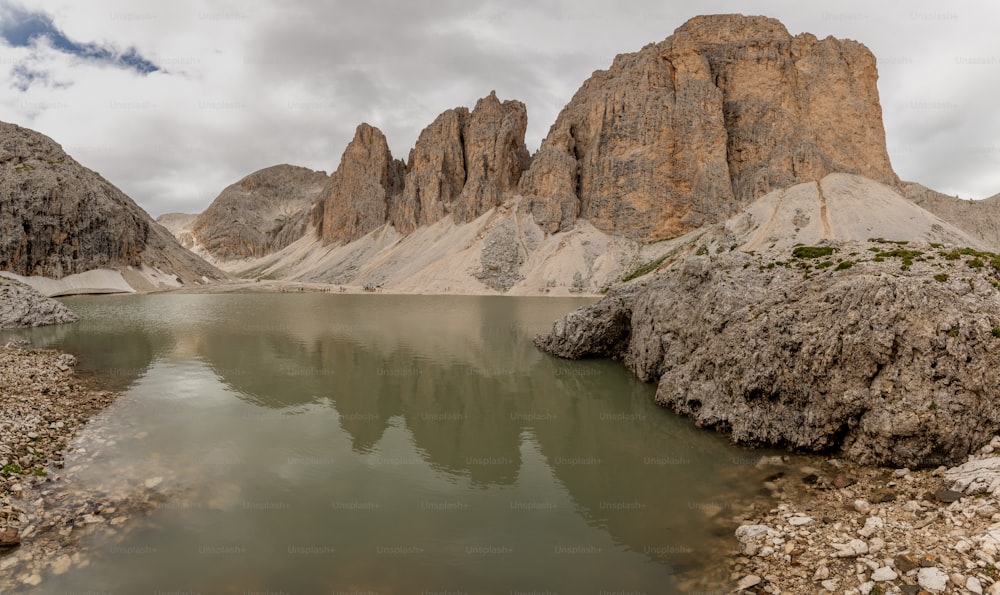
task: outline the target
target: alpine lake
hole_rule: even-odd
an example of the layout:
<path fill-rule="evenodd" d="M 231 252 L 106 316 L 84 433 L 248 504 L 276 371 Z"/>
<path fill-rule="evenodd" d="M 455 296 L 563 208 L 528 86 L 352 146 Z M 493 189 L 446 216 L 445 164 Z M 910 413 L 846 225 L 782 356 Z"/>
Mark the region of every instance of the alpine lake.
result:
<path fill-rule="evenodd" d="M 2 339 L 21 338 L 78 356 L 76 373 L 122 394 L 115 403 L 92 419 L 72 443 L 54 490 L 79 490 L 113 501 L 133 497 L 149 503 L 145 512 L 106 530 L 89 532 L 75 546 L 88 563 L 44 580 L 43 593 L 264 593 L 389 594 L 689 593 L 728 578 L 723 560 L 735 546 L 731 517 L 759 495 L 764 472 L 754 465 L 765 452 L 734 448 L 723 435 L 699 428 L 654 403 L 655 385 L 638 382 L 618 361 L 564 361 L 536 350 L 531 339 L 588 298 L 287 294 L 84 296 L 62 299 L 82 320 L 75 324 L 2 333 Z"/>

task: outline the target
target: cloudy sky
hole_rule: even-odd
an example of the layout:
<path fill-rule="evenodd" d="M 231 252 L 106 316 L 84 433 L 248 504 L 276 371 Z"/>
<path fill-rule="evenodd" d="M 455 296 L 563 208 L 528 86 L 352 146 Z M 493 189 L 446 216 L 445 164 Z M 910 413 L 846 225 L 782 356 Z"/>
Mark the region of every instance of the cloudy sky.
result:
<path fill-rule="evenodd" d="M 336 0 L 230 1 L 158 0 L 0 0 L 0 118 L 47 133 L 83 164 L 102 173 L 155 216 L 170 211 L 199 212 L 226 186 L 254 170 L 282 162 L 332 172 L 359 122 L 369 122 L 385 131 L 395 156 L 405 158 L 421 130 L 446 108 L 472 104 L 495 88 L 500 97 L 524 100 L 529 109 L 528 149 L 535 150 L 563 105 L 593 70 L 609 67 L 615 54 L 637 50 L 647 43 L 662 40 L 692 15 L 723 12 L 765 14 L 781 19 L 791 32 L 851 38 L 864 42 L 878 56 L 883 110 L 891 159 L 900 176 L 966 199 L 1000 193 L 1000 36 L 996 32 L 1000 9 L 985 1 L 846 1 L 830 2 L 691 0 Z"/>

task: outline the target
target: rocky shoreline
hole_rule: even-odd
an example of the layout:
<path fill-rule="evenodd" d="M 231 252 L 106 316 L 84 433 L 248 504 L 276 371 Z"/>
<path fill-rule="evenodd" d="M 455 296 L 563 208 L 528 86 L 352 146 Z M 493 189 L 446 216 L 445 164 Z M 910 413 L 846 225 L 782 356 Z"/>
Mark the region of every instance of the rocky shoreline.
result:
<path fill-rule="evenodd" d="M 731 582 L 739 593 L 844 593 L 849 595 L 940 593 L 1000 594 L 1000 502 L 997 497 L 1000 485 L 1000 435 L 958 467 L 917 470 L 860 467 L 838 459 L 825 459 L 811 467 L 789 464 L 785 458 L 765 458 L 760 463 L 772 471 L 764 486 L 779 504 L 765 513 L 750 512 L 734 518 L 740 525 L 735 534 L 738 545 L 731 558 Z"/>
<path fill-rule="evenodd" d="M 119 532 L 131 517 L 154 508 L 147 494 L 134 494 L 124 497 L 110 497 L 75 488 L 70 477 L 64 477 L 65 458 L 74 453 L 73 439 L 89 419 L 110 405 L 118 395 L 90 386 L 71 369 L 76 362 L 72 355 L 8 344 L 0 349 L 0 593 L 30 591 L 39 585 L 47 574 L 63 574 L 73 567 L 82 567 L 88 564 L 77 545 L 84 536 L 97 531 Z"/>

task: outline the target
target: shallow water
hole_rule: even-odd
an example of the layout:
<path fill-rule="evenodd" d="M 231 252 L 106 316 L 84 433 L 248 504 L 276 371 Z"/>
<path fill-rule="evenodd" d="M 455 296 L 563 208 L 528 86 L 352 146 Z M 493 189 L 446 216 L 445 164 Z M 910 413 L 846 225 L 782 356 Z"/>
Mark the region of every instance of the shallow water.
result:
<path fill-rule="evenodd" d="M 159 507 L 115 536 L 93 536 L 84 543 L 89 566 L 45 579 L 44 592 L 357 593 L 680 593 L 680 578 L 717 573 L 730 530 L 713 515 L 732 511 L 757 492 L 755 453 L 732 447 L 722 438 L 653 405 L 654 386 L 640 383 L 612 361 L 565 362 L 535 350 L 530 338 L 586 299 L 304 294 L 81 296 L 63 300 L 83 318 L 79 324 L 9 333 L 77 354 L 78 373 L 95 375 L 126 394 L 91 423 L 68 458 L 66 472 L 78 486 L 122 485 L 162 492 Z"/>

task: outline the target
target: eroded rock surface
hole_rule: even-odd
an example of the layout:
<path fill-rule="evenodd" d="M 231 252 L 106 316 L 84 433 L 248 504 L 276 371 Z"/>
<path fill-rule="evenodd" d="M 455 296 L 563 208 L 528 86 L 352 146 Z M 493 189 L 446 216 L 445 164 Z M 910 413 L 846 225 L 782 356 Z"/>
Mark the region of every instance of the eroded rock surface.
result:
<path fill-rule="evenodd" d="M 793 37 L 777 19 L 732 15 L 694 17 L 663 42 L 647 46 L 637 53 L 620 55 L 608 70 L 595 72 L 562 111 L 522 181 L 521 192 L 536 199 L 531 210 L 542 227 L 549 231 L 567 228 L 578 217 L 590 220 L 598 229 L 648 241 L 671 237 L 723 219 L 770 190 L 824 177 L 831 172 L 855 173 L 888 184 L 898 183 L 888 158 L 877 88 L 876 60 L 866 46 L 850 40 L 822 39 L 807 33 Z"/>
<path fill-rule="evenodd" d="M 641 380 L 658 383 L 656 402 L 693 418 L 700 425 L 730 432 L 735 442 L 751 445 L 783 445 L 810 452 L 838 452 L 860 463 L 920 467 L 957 461 L 990 439 L 1000 427 L 1000 271 L 983 263 L 983 256 L 937 252 L 928 247 L 845 242 L 828 260 L 820 257 L 807 266 L 789 254 L 787 261 L 737 252 L 692 257 L 640 285 L 626 285 L 613 289 L 605 298 L 558 321 L 550 333 L 536 338 L 538 347 L 562 357 L 612 357 L 622 360 Z M 906 260 L 899 250 L 923 252 Z"/>
<path fill-rule="evenodd" d="M 60 302 L 42 295 L 27 285 L 11 279 L 0 276 L 0 330 L 17 328 L 69 323 L 79 320 L 78 316 Z"/>

